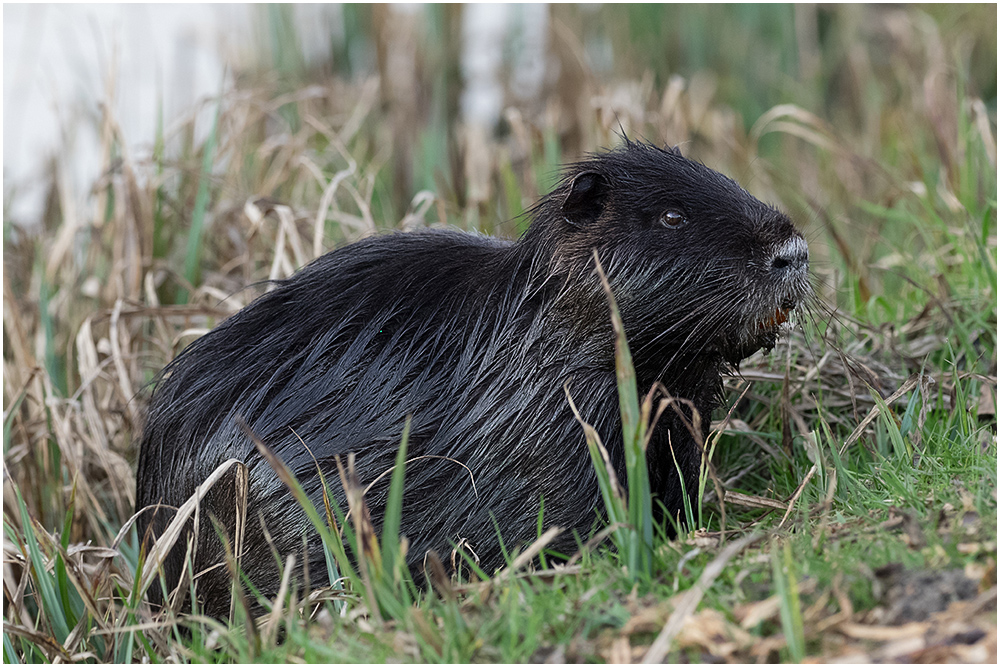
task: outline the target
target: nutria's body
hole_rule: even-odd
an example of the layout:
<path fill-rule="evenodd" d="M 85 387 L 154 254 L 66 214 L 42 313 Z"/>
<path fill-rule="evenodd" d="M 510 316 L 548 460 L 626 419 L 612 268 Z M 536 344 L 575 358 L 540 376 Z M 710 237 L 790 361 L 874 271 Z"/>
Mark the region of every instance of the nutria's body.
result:
<path fill-rule="evenodd" d="M 279 553 L 302 552 L 304 532 L 309 536 L 311 583 L 326 583 L 322 550 L 294 499 L 234 420 L 238 414 L 291 469 L 320 508 L 320 483 L 305 441 L 329 480 L 337 480 L 334 456 L 355 452 L 360 482 L 368 484 L 393 465 L 407 415 L 412 417 L 408 454 L 448 457 L 419 459 L 407 467 L 401 532 L 410 539 L 408 559 L 416 567 L 430 548 L 445 556 L 460 539 L 473 549 L 487 571 L 503 563 L 494 521 L 508 547 L 536 536 L 540 497 L 544 497 L 544 524 L 566 528 L 555 547 L 574 551 L 574 531 L 585 537 L 598 517 L 601 499 L 580 425 L 573 416 L 563 391 L 566 383 L 583 416 L 602 435 L 620 479 L 625 479 L 608 301 L 593 270 L 595 248 L 619 304 L 642 392 L 660 381 L 671 395 L 690 400 L 702 416 L 702 439 L 721 394 L 721 373 L 756 350 L 774 346 L 779 321 L 808 294 L 806 244 L 786 216 L 753 198 L 731 180 L 674 152 L 639 143 L 631 143 L 573 166 L 560 186 L 537 205 L 530 230 L 516 243 L 460 232 L 430 231 L 374 237 L 326 254 L 192 344 L 166 370 L 154 393 L 141 446 L 137 478 L 138 507 L 160 502 L 178 507 L 223 460 L 237 457 L 249 467 L 250 491 L 243 569 L 264 593 L 273 594 L 278 584 L 271 549 L 265 544 L 261 519 Z M 693 493 L 701 454 L 695 438 L 671 410 L 659 421 L 647 452 L 654 494 L 673 515 L 684 505 L 677 467 Z M 228 610 L 228 574 L 218 568 L 199 579 L 199 592 L 210 614 Z M 388 488 L 387 475 L 365 495 L 378 528 Z M 180 552 L 167 566 L 168 580 L 177 577 Z"/>

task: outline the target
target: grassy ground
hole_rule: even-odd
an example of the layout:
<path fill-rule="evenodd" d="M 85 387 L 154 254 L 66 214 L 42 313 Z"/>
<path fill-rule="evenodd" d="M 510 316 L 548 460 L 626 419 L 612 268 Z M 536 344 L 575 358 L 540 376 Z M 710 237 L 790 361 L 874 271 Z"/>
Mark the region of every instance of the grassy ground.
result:
<path fill-rule="evenodd" d="M 134 161 L 123 148 L 113 117 L 104 118 L 106 172 L 85 210 L 74 210 L 55 182 L 41 231 L 30 234 L 4 220 L 4 661 L 405 661 L 874 660 L 996 662 L 996 6 L 939 8 L 775 7 L 553 9 L 553 52 L 560 70 L 543 99 L 512 105 L 496 134 L 479 135 L 456 122 L 458 10 L 435 7 L 406 18 L 372 7 L 346 10 L 353 29 L 341 51 L 411 49 L 417 87 L 396 87 L 390 70 L 377 79 L 345 57 L 323 72 L 301 68 L 282 8 L 265 10 L 274 29 L 259 52 L 284 55 L 236 77 L 235 87 L 207 105 L 218 112 L 207 142 L 195 142 L 191 124 L 160 133 L 152 161 Z M 250 300 L 253 281 L 287 275 L 320 253 L 375 231 L 444 224 L 515 236 L 525 223 L 517 217 L 552 182 L 557 163 L 615 142 L 620 127 L 632 135 L 683 144 L 685 154 L 737 178 L 755 194 L 786 209 L 808 236 L 819 303 L 770 357 L 750 359 L 730 381 L 728 420 L 721 411 L 702 507 L 691 509 L 693 530 L 674 541 L 655 538 L 648 575 L 623 568 L 630 554 L 599 538 L 567 567 L 521 567 L 491 582 L 439 581 L 437 592 L 412 591 L 392 564 L 346 580 L 342 590 L 310 593 L 293 587 L 254 625 L 237 609 L 233 627 L 195 616 L 153 616 L 138 594 L 139 556 L 132 532 L 134 439 L 142 424 L 145 383 L 186 344 Z M 393 535 L 383 535 L 380 554 L 398 548 Z M 619 59 L 602 70 L 599 55 L 609 50 Z"/>

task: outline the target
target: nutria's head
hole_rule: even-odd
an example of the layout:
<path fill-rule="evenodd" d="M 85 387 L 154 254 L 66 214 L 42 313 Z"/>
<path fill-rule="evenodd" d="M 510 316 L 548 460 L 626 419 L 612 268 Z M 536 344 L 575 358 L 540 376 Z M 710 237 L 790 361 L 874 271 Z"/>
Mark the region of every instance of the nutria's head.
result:
<path fill-rule="evenodd" d="M 734 365 L 757 350 L 773 348 L 781 326 L 809 294 L 807 244 L 786 215 L 753 197 L 731 179 L 683 156 L 675 149 L 662 149 L 645 143 L 627 142 L 624 146 L 573 165 L 560 185 L 536 207 L 534 225 L 523 243 L 536 243 L 552 256 L 550 271 L 582 286 L 575 291 L 574 318 L 607 319 L 607 306 L 601 311 L 593 305 L 603 297 L 591 275 L 595 248 L 619 303 L 634 359 L 658 377 L 671 368 L 678 372 L 697 359 L 720 359 Z"/>

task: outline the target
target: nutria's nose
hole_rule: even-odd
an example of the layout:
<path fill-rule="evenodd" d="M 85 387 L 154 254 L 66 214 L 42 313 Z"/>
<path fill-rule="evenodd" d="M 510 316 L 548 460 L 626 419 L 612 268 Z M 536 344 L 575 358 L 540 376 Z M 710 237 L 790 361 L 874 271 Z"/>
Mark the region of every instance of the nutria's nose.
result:
<path fill-rule="evenodd" d="M 790 274 L 804 272 L 808 267 L 808 246 L 802 237 L 797 235 L 790 238 L 780 245 L 774 253 L 771 263 L 772 269 Z"/>

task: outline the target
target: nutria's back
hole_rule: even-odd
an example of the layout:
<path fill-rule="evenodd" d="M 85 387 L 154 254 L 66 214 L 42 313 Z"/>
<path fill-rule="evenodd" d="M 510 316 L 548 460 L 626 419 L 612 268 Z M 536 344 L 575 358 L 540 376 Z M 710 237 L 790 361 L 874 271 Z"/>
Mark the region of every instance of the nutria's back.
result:
<path fill-rule="evenodd" d="M 262 518 L 279 552 L 301 551 L 303 531 L 309 535 L 312 583 L 326 583 L 322 552 L 301 510 L 234 420 L 238 414 L 295 473 L 315 504 L 322 503 L 313 455 L 329 479 L 336 479 L 334 456 L 355 452 L 360 482 L 368 484 L 393 465 L 406 417 L 412 416 L 409 456 L 434 455 L 407 465 L 402 532 L 410 539 L 409 562 L 419 564 L 429 548 L 444 554 L 464 539 L 488 570 L 502 563 L 493 518 L 508 546 L 535 536 L 540 500 L 544 498 L 544 524 L 567 528 L 556 548 L 573 549 L 573 529 L 585 536 L 599 516 L 600 496 L 582 434 L 563 393 L 566 382 L 583 415 L 602 435 L 621 478 L 624 474 L 609 309 L 594 270 L 592 254 L 596 250 L 618 300 L 643 391 L 659 380 L 671 394 L 690 400 L 704 416 L 702 439 L 720 394 L 724 368 L 775 342 L 780 324 L 807 293 L 807 247 L 786 216 L 754 199 L 729 179 L 670 150 L 632 143 L 570 167 L 563 182 L 534 208 L 532 228 L 515 243 L 460 232 L 430 231 L 373 237 L 325 255 L 193 343 L 166 369 L 154 392 L 141 446 L 137 478 L 138 507 L 160 501 L 178 507 L 223 460 L 237 457 L 249 467 L 250 487 L 244 569 L 262 592 L 273 595 L 279 580 L 260 525 Z M 672 514 L 683 504 L 677 469 L 666 444 L 669 437 L 690 494 L 694 491 L 700 455 L 695 437 L 669 414 L 658 425 L 648 452 L 651 482 L 659 498 Z M 201 576 L 199 591 L 209 613 L 222 614 L 228 607 L 228 577 L 221 568 Z M 366 496 L 376 526 L 380 525 L 388 484 L 387 475 Z M 219 557 L 217 540 L 203 539 L 200 558 L 204 565 Z M 180 553 L 167 566 L 168 581 L 177 579 Z"/>

